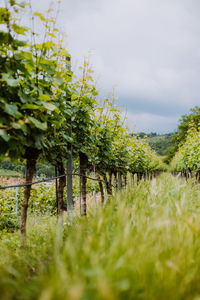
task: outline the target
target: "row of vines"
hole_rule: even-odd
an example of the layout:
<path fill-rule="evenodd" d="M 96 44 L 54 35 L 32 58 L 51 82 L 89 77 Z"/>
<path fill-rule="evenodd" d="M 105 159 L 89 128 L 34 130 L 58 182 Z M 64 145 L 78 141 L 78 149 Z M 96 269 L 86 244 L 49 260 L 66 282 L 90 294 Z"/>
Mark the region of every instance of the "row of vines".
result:
<path fill-rule="evenodd" d="M 15 0 L 5 1 L 6 5 L 0 8 L 0 22 L 1 26 L 0 37 L 1 41 L 0 50 L 0 155 L 1 162 L 8 157 L 13 161 L 26 161 L 26 185 L 24 189 L 24 198 L 22 203 L 21 226 L 21 245 L 25 244 L 27 212 L 31 190 L 31 184 L 34 177 L 37 160 L 47 161 L 57 168 L 59 177 L 58 192 L 58 215 L 61 221 L 64 207 L 63 196 L 66 183 L 66 177 L 61 175 L 66 174 L 66 163 L 72 150 L 74 167 L 79 169 L 81 180 L 82 206 L 82 214 L 86 215 L 87 208 L 86 203 L 86 193 L 87 173 L 95 169 L 100 191 L 102 191 L 102 182 L 105 184 L 108 194 L 112 194 L 113 179 L 117 184 L 118 174 L 126 176 L 128 172 L 135 173 L 140 177 L 164 168 L 163 164 L 151 149 L 146 142 L 130 136 L 128 129 L 124 125 L 122 115 L 115 105 L 113 95 L 100 100 L 98 96 L 98 91 L 94 83 L 93 74 L 88 59 L 84 60 L 83 66 L 80 70 L 81 76 L 75 77 L 71 70 L 70 55 L 63 45 L 63 35 L 56 27 L 57 12 L 50 10 L 45 15 L 33 11 L 31 4 L 19 3 Z M 22 20 L 30 19 L 31 27 L 22 26 Z"/>
<path fill-rule="evenodd" d="M 200 131 L 199 129 L 195 127 L 193 123 L 191 123 L 188 132 L 186 140 L 184 144 L 180 146 L 178 151 L 174 157 L 171 164 L 172 170 L 176 172 L 181 173 L 187 180 L 190 176 L 191 177 L 195 176 L 198 182 L 199 181 L 200 183 Z"/>

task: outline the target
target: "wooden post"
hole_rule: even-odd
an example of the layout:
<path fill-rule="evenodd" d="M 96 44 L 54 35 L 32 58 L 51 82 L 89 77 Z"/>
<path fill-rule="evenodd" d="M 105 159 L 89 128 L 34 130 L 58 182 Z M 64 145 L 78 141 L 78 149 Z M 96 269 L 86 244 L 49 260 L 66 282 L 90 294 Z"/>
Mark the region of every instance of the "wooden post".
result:
<path fill-rule="evenodd" d="M 115 188 L 116 190 L 118 186 L 117 176 L 117 172 L 115 170 L 114 174 L 114 178 Z"/>
<path fill-rule="evenodd" d="M 104 199 L 105 201 L 104 197 L 104 193 L 103 184 L 100 176 L 97 172 L 96 175 L 98 180 L 99 186 L 99 187 L 101 195 L 101 203 L 103 206 L 104 203 Z"/>
<path fill-rule="evenodd" d="M 88 165 L 88 158 L 84 153 L 80 151 L 79 153 L 80 165 L 80 170 L 81 182 L 82 202 L 81 212 L 82 216 L 86 216 L 87 215 L 87 211 L 86 194 L 86 186 L 87 180 L 86 173 Z"/>
<path fill-rule="evenodd" d="M 63 197 L 64 193 L 64 189 L 66 185 L 66 181 L 65 170 L 63 163 L 64 162 L 62 162 L 58 164 L 58 172 L 59 178 L 58 183 L 59 181 L 58 188 L 58 222 L 59 226 L 63 226 L 63 220 L 64 204 Z"/>
<path fill-rule="evenodd" d="M 81 202 L 82 198 L 82 191 L 81 180 L 81 176 L 79 176 L 79 213 L 80 217 L 82 214 L 81 210 L 82 204 Z M 81 171 L 78 172 L 81 174 Z"/>
<path fill-rule="evenodd" d="M 72 148 L 71 146 L 70 152 L 70 156 L 67 162 L 67 212 L 69 219 L 70 224 L 72 224 L 73 220 L 73 190 L 72 173 Z"/>
<path fill-rule="evenodd" d="M 57 215 L 58 213 L 58 182 L 57 177 L 55 180 L 56 197 L 56 203 Z M 57 167 L 55 167 L 55 177 L 56 177 L 58 176 Z"/>
<path fill-rule="evenodd" d="M 72 169 L 73 169 L 72 165 L 73 161 L 72 156 L 72 145 L 70 141 L 69 148 L 70 154 L 67 163 L 67 212 L 70 224 L 72 224 L 73 220 L 73 188 L 72 173 Z M 70 117 L 68 121 L 69 127 L 68 134 L 71 139 L 72 137 L 72 121 Z M 70 57 L 66 57 L 67 64 L 67 68 L 70 72 L 71 70 L 71 59 Z M 67 102 L 71 104 L 71 96 L 67 94 L 66 96 L 67 100 Z"/>
<path fill-rule="evenodd" d="M 121 193 L 122 185 L 121 176 L 121 172 L 118 172 L 118 188 Z"/>
<path fill-rule="evenodd" d="M 97 208 L 96 197 L 96 167 L 94 162 L 94 198 L 95 210 Z"/>
<path fill-rule="evenodd" d="M 134 186 L 134 173 L 131 173 L 131 185 Z"/>
<path fill-rule="evenodd" d="M 16 216 L 18 216 L 18 207 L 19 193 L 19 187 L 17 186 L 16 189 Z M 16 182 L 17 185 L 20 183 L 18 182 Z"/>

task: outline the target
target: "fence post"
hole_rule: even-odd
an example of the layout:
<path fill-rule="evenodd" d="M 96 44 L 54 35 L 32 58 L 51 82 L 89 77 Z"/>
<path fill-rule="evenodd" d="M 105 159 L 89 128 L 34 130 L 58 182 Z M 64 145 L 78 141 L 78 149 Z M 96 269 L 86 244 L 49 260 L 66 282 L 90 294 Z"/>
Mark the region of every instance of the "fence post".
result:
<path fill-rule="evenodd" d="M 72 170 L 73 168 L 72 163 L 73 165 L 72 156 L 72 145 L 71 142 L 69 147 L 70 149 L 70 154 L 67 163 L 67 212 L 69 219 L 70 224 L 72 224 L 73 220 L 73 189 L 72 174 Z M 72 131 L 71 118 L 68 122 L 69 126 L 69 131 L 68 133 L 71 138 L 72 136 Z"/>
<path fill-rule="evenodd" d="M 72 224 L 73 218 L 73 195 L 72 178 L 72 148 L 71 151 L 70 156 L 67 162 L 67 211 L 70 223 L 71 224 Z"/>
<path fill-rule="evenodd" d="M 121 191 L 122 186 L 121 177 L 121 172 L 118 172 L 118 186 L 120 193 Z"/>
<path fill-rule="evenodd" d="M 94 162 L 94 196 L 95 210 L 97 208 L 96 197 L 96 167 Z"/>
<path fill-rule="evenodd" d="M 134 184 L 134 173 L 132 173 L 130 174 L 131 178 L 131 185 L 133 188 Z"/>
<path fill-rule="evenodd" d="M 72 163 L 72 145 L 70 141 L 69 146 L 70 153 L 69 158 L 67 162 L 67 212 L 69 219 L 70 224 L 72 224 L 73 218 L 73 192 L 72 173 L 72 168 L 73 170 Z M 72 123 L 71 116 L 68 120 L 69 128 L 68 133 L 70 138 L 72 138 Z M 71 73 L 71 57 L 66 57 L 66 67 Z M 66 95 L 66 99 L 69 105 L 71 106 L 71 96 L 67 91 Z"/>
<path fill-rule="evenodd" d="M 82 202 L 81 204 L 82 194 L 82 189 L 81 180 L 81 176 L 79 176 L 79 212 L 80 218 L 82 214 L 81 210 L 82 204 L 81 206 Z M 81 173 L 80 169 L 79 172 L 80 173 Z"/>
<path fill-rule="evenodd" d="M 107 204 L 108 193 L 107 192 L 107 179 L 105 174 L 104 178 L 105 190 L 105 202 L 103 203 Z"/>
<path fill-rule="evenodd" d="M 18 216 L 18 204 L 19 196 L 18 198 L 19 194 L 19 187 L 17 186 L 16 189 L 16 216 Z M 18 182 L 16 182 L 17 185 L 20 183 Z"/>
<path fill-rule="evenodd" d="M 55 181 L 56 195 L 56 203 L 57 215 L 58 213 L 58 184 L 57 175 L 58 177 L 57 167 L 55 167 L 55 177 L 56 177 Z"/>

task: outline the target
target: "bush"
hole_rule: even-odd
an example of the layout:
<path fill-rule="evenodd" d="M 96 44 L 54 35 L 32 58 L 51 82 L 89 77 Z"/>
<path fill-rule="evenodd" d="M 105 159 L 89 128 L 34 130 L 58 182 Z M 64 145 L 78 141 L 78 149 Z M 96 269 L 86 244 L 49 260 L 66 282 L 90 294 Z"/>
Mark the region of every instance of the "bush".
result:
<path fill-rule="evenodd" d="M 12 216 L 1 215 L 0 222 L 0 230 L 4 230 L 5 229 L 11 232 L 13 232 L 18 229 L 20 228 L 20 222 L 18 217 Z"/>

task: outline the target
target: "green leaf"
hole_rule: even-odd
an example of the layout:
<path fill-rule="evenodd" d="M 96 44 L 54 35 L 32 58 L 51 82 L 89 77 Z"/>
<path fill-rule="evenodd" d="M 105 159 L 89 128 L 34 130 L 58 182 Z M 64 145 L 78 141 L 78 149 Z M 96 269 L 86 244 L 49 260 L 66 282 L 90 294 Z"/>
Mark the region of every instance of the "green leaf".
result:
<path fill-rule="evenodd" d="M 46 20 L 42 14 L 38 12 L 35 12 L 34 15 L 38 17 L 39 17 L 42 22 L 45 22 Z"/>
<path fill-rule="evenodd" d="M 28 118 L 35 127 L 44 131 L 47 130 L 47 123 L 45 122 L 41 122 L 34 118 L 35 117 L 30 117 L 30 115 Z"/>
<path fill-rule="evenodd" d="M 55 34 L 48 32 L 47 33 L 48 35 L 54 38 L 56 38 Z"/>
<path fill-rule="evenodd" d="M 18 107 L 16 105 L 12 104 L 6 104 L 4 109 L 5 111 L 5 112 L 14 117 L 18 117 L 22 116 L 20 112 L 18 111 Z"/>
<path fill-rule="evenodd" d="M 18 95 L 20 98 L 22 102 L 22 103 L 26 103 L 31 102 L 30 99 L 31 101 L 31 97 L 30 96 L 25 94 L 21 92 L 19 92 Z"/>
<path fill-rule="evenodd" d="M 26 41 L 16 40 L 15 38 L 15 45 L 18 47 L 23 47 L 27 45 L 27 42 Z"/>
<path fill-rule="evenodd" d="M 38 99 L 44 101 L 50 101 L 51 99 L 51 97 L 45 94 L 40 94 L 42 95 L 39 95 Z"/>
<path fill-rule="evenodd" d="M 15 33 L 23 35 L 25 35 L 25 33 L 30 29 L 28 28 L 19 26 L 15 23 L 11 25 L 13 26 L 12 27 Z"/>
<path fill-rule="evenodd" d="M 18 79 L 14 79 L 10 74 L 4 73 L 2 75 L 2 80 L 5 81 L 8 85 L 9 86 L 13 87 L 17 87 L 19 82 Z"/>
<path fill-rule="evenodd" d="M 14 6 L 16 3 L 16 1 L 14 0 L 10 0 L 9 2 L 11 6 Z"/>
<path fill-rule="evenodd" d="M 28 127 L 24 124 L 18 123 L 20 122 L 16 123 L 18 122 L 15 122 L 11 123 L 11 124 L 14 129 L 17 129 L 22 130 L 24 134 L 27 134 L 28 132 Z"/>
<path fill-rule="evenodd" d="M 0 129 L 0 138 L 1 136 L 4 140 L 4 141 L 8 142 L 10 138 L 6 131 L 2 129 Z"/>
<path fill-rule="evenodd" d="M 25 0 L 24 2 L 17 3 L 16 5 L 17 5 L 22 8 L 25 8 L 26 4 Z"/>
<path fill-rule="evenodd" d="M 47 49 L 51 49 L 53 47 L 54 43 L 52 41 L 48 41 L 44 43 L 43 46 Z"/>
<path fill-rule="evenodd" d="M 22 105 L 21 109 L 31 109 L 32 110 L 38 109 L 42 108 L 38 105 L 32 104 L 27 103 L 27 104 Z"/>
<path fill-rule="evenodd" d="M 26 60 L 31 61 L 31 64 L 33 60 L 32 57 L 32 53 L 23 51 L 16 53 L 14 56 L 16 60 L 22 60 L 22 59 Z"/>
<path fill-rule="evenodd" d="M 5 24 L 9 21 L 10 15 L 10 13 L 8 9 L 6 8 L 0 7 L 0 24 Z"/>
<path fill-rule="evenodd" d="M 55 105 L 47 102 L 42 102 L 43 105 L 47 110 L 52 111 L 56 110 L 57 108 Z"/>

